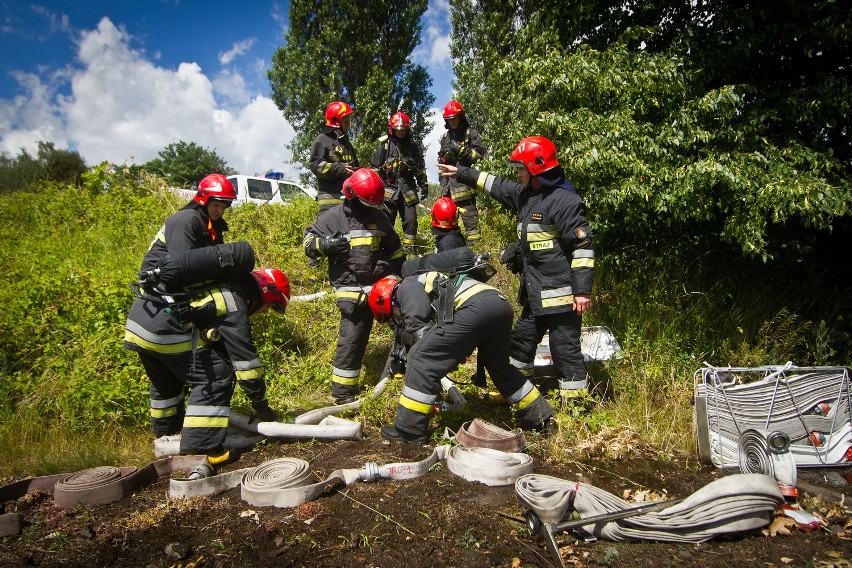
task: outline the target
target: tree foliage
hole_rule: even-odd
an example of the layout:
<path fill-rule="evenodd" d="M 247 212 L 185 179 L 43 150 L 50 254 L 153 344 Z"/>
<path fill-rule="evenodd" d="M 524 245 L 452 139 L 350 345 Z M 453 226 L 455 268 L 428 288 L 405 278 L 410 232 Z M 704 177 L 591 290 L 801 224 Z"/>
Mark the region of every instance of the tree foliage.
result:
<path fill-rule="evenodd" d="M 5 154 L 0 155 L 0 192 L 4 192 L 33 189 L 39 181 L 53 181 L 72 184 L 79 184 L 81 174 L 85 172 L 87 168 L 80 154 L 76 151 L 56 149 L 53 142 L 39 141 L 36 157 L 31 156 L 26 149 L 21 149 L 21 153 L 16 157 L 11 157 Z"/>
<path fill-rule="evenodd" d="M 170 144 L 158 153 L 158 157 L 144 164 L 142 168 L 146 171 L 163 176 L 175 187 L 194 187 L 206 176 L 212 173 L 220 173 L 225 175 L 236 174 L 236 170 L 229 167 L 224 159 L 217 154 L 215 150 L 209 150 L 194 143 L 182 141 Z"/>
<path fill-rule="evenodd" d="M 344 3 L 295 0 L 290 3 L 289 20 L 290 24 L 284 45 L 275 52 L 268 75 L 273 100 L 298 134 L 290 147 L 295 159 L 307 164 L 310 143 L 321 130 L 327 105 L 334 100 L 342 100 L 353 105 L 357 114 L 352 124 L 351 138 L 361 161 L 365 162 L 375 148 L 379 136 L 387 131 L 389 116 L 398 110 L 407 111 L 412 123 L 412 137 L 420 143 L 431 128 L 427 121 L 435 97 L 428 92 L 432 82 L 425 68 L 412 62 L 411 54 L 420 41 L 421 33 L 420 19 L 426 8 L 427 0 L 370 0 Z"/>
<path fill-rule="evenodd" d="M 850 170 L 848 128 L 852 97 L 844 69 L 848 69 L 849 14 L 828 0 L 785 10 L 767 8 L 760 2 L 697 2 L 567 2 L 543 11 L 535 2 L 493 3 L 488 1 L 452 0 L 454 52 L 460 97 L 483 120 L 498 168 L 520 138 L 533 134 L 547 135 L 555 140 L 563 164 L 588 201 L 600 238 L 635 242 L 691 240 L 706 246 L 720 240 L 737 244 L 747 255 L 769 258 L 792 250 L 802 257 L 814 246 L 814 238 L 850 222 Z"/>

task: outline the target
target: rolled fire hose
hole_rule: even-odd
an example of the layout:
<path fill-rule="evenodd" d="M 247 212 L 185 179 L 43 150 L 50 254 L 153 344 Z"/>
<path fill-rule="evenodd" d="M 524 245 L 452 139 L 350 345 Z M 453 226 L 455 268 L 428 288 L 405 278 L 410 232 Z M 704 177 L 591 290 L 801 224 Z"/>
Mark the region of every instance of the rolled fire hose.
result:
<path fill-rule="evenodd" d="M 177 471 L 187 470 L 207 462 L 205 456 L 176 456 L 153 462 L 139 469 L 132 467 L 97 467 L 77 472 L 30 478 L 11 483 L 0 487 L 0 502 L 17 499 L 33 491 L 47 491 L 53 493 L 55 505 L 60 508 L 73 508 L 80 504 L 85 505 L 109 504 L 124 499 L 140 489 L 155 482 L 161 477 Z M 16 512 L 0 516 L 0 537 L 20 533 L 24 516 Z"/>
<path fill-rule="evenodd" d="M 795 488 L 797 479 L 797 473 L 796 464 L 790 451 L 790 439 L 784 432 L 750 429 L 743 432 L 739 439 L 739 468 L 742 473 L 758 473 L 767 475 L 774 478 L 782 487 L 782 493 L 787 488 Z"/>
<path fill-rule="evenodd" d="M 764 474 L 733 474 L 714 481 L 682 500 L 660 511 L 650 512 L 614 522 L 601 522 L 583 527 L 599 538 L 619 542 L 648 540 L 669 542 L 700 543 L 724 534 L 756 529 L 767 525 L 774 510 L 784 502 L 775 480 Z M 531 474 L 520 478 L 515 485 L 517 499 L 523 507 L 534 514 L 549 531 L 571 511 L 576 511 L 581 519 L 627 509 L 632 505 L 605 491 L 581 482 L 572 482 L 549 476 Z"/>
<path fill-rule="evenodd" d="M 489 448 L 506 452 L 517 452 L 523 450 L 527 445 L 524 433 L 520 430 L 509 431 L 475 417 L 472 421 L 464 423 L 455 435 L 455 439 L 463 446 L 471 448 L 476 447 Z"/>
<path fill-rule="evenodd" d="M 293 507 L 314 499 L 322 493 L 335 486 L 349 486 L 357 481 L 372 482 L 380 479 L 403 480 L 418 478 L 426 474 L 437 462 L 447 459 L 449 471 L 467 480 L 481 482 L 491 486 L 513 484 L 518 478 L 532 471 L 532 458 L 524 454 L 508 453 L 480 448 L 469 449 L 458 446 L 441 445 L 434 448 L 430 456 L 418 462 L 393 463 L 381 465 L 371 461 L 358 468 L 336 470 L 323 480 L 311 483 L 314 477 L 307 462 L 294 458 L 283 458 L 272 460 L 254 468 L 246 468 L 198 480 L 174 479 L 170 480 L 169 497 L 174 498 L 189 498 L 214 495 L 240 486 L 242 499 L 254 506 Z"/>

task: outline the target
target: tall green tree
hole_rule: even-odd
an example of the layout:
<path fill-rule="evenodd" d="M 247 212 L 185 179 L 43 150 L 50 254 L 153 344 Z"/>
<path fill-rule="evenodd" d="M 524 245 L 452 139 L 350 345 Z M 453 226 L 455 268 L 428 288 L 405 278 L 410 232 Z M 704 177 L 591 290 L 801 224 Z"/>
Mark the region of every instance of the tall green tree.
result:
<path fill-rule="evenodd" d="M 21 153 L 14 158 L 5 154 L 0 155 L 0 192 L 32 189 L 40 181 L 56 181 L 70 184 L 79 185 L 81 175 L 88 170 L 79 152 L 70 150 L 56 149 L 53 142 L 39 141 L 36 156 L 31 156 L 25 149 L 21 149 Z"/>
<path fill-rule="evenodd" d="M 427 6 L 427 0 L 363 0 L 352 2 L 331 2 L 319 0 L 294 0 L 290 3 L 289 28 L 284 45 L 275 52 L 268 75 L 273 100 L 298 134 L 290 147 L 294 158 L 307 165 L 310 144 L 324 125 L 324 111 L 331 101 L 342 100 L 354 106 L 356 113 L 350 137 L 362 163 L 368 160 L 377 143 L 378 137 L 387 131 L 389 116 L 398 110 L 407 111 L 412 123 L 412 137 L 420 143 L 431 128 L 427 121 L 434 98 L 429 91 L 432 81 L 424 67 L 413 62 L 410 56 L 422 37 L 420 19 Z"/>
<path fill-rule="evenodd" d="M 848 55 L 849 12 L 841 14 L 830 0 L 817 1 L 814 7 L 767 12 L 759 1 L 713 3 L 731 9 L 709 12 L 705 2 L 650 1 L 630 12 L 631 2 L 570 1 L 547 10 L 524 0 L 492 5 L 491 0 L 451 0 L 457 83 L 460 97 L 483 120 L 497 169 L 504 166 L 506 156 L 521 137 L 538 133 L 555 139 L 562 162 L 587 199 L 601 240 L 647 243 L 654 240 L 664 246 L 691 241 L 705 248 L 719 242 L 736 244 L 746 255 L 767 258 L 786 255 L 805 258 L 823 241 L 848 237 L 852 191 L 847 137 L 852 95 L 843 69 Z M 814 72 L 805 72 L 789 60 L 821 57 Z M 801 57 L 788 49 L 777 56 L 784 37 L 795 38 Z M 755 34 L 734 32 L 754 28 Z"/>
<path fill-rule="evenodd" d="M 194 143 L 182 141 L 170 144 L 158 153 L 158 157 L 142 165 L 142 169 L 166 177 L 174 187 L 195 187 L 207 174 L 216 173 L 227 175 L 238 173 L 233 168 L 229 167 L 224 159 L 213 150 L 206 149 Z"/>

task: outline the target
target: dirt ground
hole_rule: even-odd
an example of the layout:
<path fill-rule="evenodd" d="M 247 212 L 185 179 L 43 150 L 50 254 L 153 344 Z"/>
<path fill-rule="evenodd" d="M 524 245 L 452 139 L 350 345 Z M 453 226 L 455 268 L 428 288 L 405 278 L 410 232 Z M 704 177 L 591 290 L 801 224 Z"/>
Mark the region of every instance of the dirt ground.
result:
<path fill-rule="evenodd" d="M 421 478 L 405 481 L 359 482 L 292 509 L 251 508 L 235 489 L 214 497 L 169 501 L 165 477 L 122 502 L 63 511 L 54 506 L 50 493 L 34 493 L 3 505 L 5 512 L 22 511 L 27 522 L 21 535 L 0 539 L 0 566 L 54 566 L 231 567 L 266 566 L 463 567 L 496 566 L 519 567 L 552 566 L 548 551 L 522 524 L 503 515 L 521 517 L 512 486 L 495 488 L 464 480 L 440 465 Z M 852 567 L 852 522 L 845 511 L 852 492 L 846 478 L 852 478 L 852 470 L 800 471 L 800 480 L 806 480 L 813 493 L 803 492 L 799 502 L 809 511 L 827 519 L 824 528 L 809 532 L 790 525 L 772 537 L 757 531 L 697 545 L 654 543 L 582 543 L 565 533 L 557 538 L 567 566 L 700 566 L 704 568 L 762 566 Z M 725 473 L 712 468 L 687 468 L 683 458 L 661 462 L 634 457 L 618 461 L 552 463 L 536 458 L 535 472 L 572 480 L 579 479 L 618 495 L 649 490 L 654 499 L 684 497 Z M 320 480 L 338 468 L 359 467 L 370 460 L 379 463 L 418 461 L 431 454 L 431 448 L 384 443 L 372 427 L 363 441 L 295 443 L 270 442 L 253 450 L 225 469 L 248 467 L 279 457 L 298 457 L 309 462 Z"/>

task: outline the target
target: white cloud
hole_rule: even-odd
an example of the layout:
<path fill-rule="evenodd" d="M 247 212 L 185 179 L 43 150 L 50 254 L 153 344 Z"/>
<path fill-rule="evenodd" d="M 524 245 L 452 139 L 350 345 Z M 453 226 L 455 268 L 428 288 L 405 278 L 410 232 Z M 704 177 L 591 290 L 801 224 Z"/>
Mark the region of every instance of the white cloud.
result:
<path fill-rule="evenodd" d="M 277 2 L 273 2 L 270 14 L 273 19 L 280 28 L 282 33 L 281 40 L 286 36 L 289 30 L 289 18 L 288 9 Z"/>
<path fill-rule="evenodd" d="M 104 17 L 96 29 L 82 33 L 78 46 L 78 67 L 71 71 L 69 95 L 59 96 L 54 86 L 33 75 L 18 74 L 17 79 L 28 95 L 0 101 L 0 149 L 15 155 L 21 146 L 34 149 L 38 140 L 51 140 L 59 147 L 71 147 L 79 151 L 89 165 L 103 161 L 141 163 L 156 157 L 157 152 L 169 144 L 181 140 L 192 142 L 215 151 L 240 172 L 253 173 L 272 167 L 283 169 L 281 164 L 289 155 L 284 146 L 295 136 L 292 128 L 269 98 L 247 92 L 240 73 L 224 70 L 213 83 L 196 63 L 181 63 L 176 70 L 156 66 L 140 52 L 128 48 L 129 35 Z M 231 104 L 226 107 L 217 100 L 217 95 Z"/>
<path fill-rule="evenodd" d="M 253 37 L 248 39 L 239 41 L 234 43 L 231 49 L 220 53 L 218 54 L 220 65 L 229 65 L 236 57 L 240 56 L 250 49 L 254 44 L 256 40 Z"/>
<path fill-rule="evenodd" d="M 60 12 L 53 12 L 43 6 L 37 5 L 32 5 L 30 8 L 33 13 L 43 17 L 47 21 L 50 33 L 59 32 L 67 33 L 71 30 L 70 21 L 68 15 Z"/>
<path fill-rule="evenodd" d="M 432 115 L 429 120 L 433 125 L 432 131 L 425 137 L 423 141 L 427 174 L 427 178 L 430 183 L 438 183 L 439 181 L 437 166 L 438 157 L 438 153 L 440 146 L 440 140 L 446 130 L 444 126 L 444 121 L 442 115 L 442 109 L 438 108 L 432 108 Z"/>
<path fill-rule="evenodd" d="M 446 69 L 450 67 L 451 60 L 450 51 L 450 33 L 451 29 L 449 0 L 429 0 L 428 6 L 423 18 L 425 24 L 423 39 L 415 54 L 415 58 L 427 62 L 428 66 L 435 68 Z"/>

